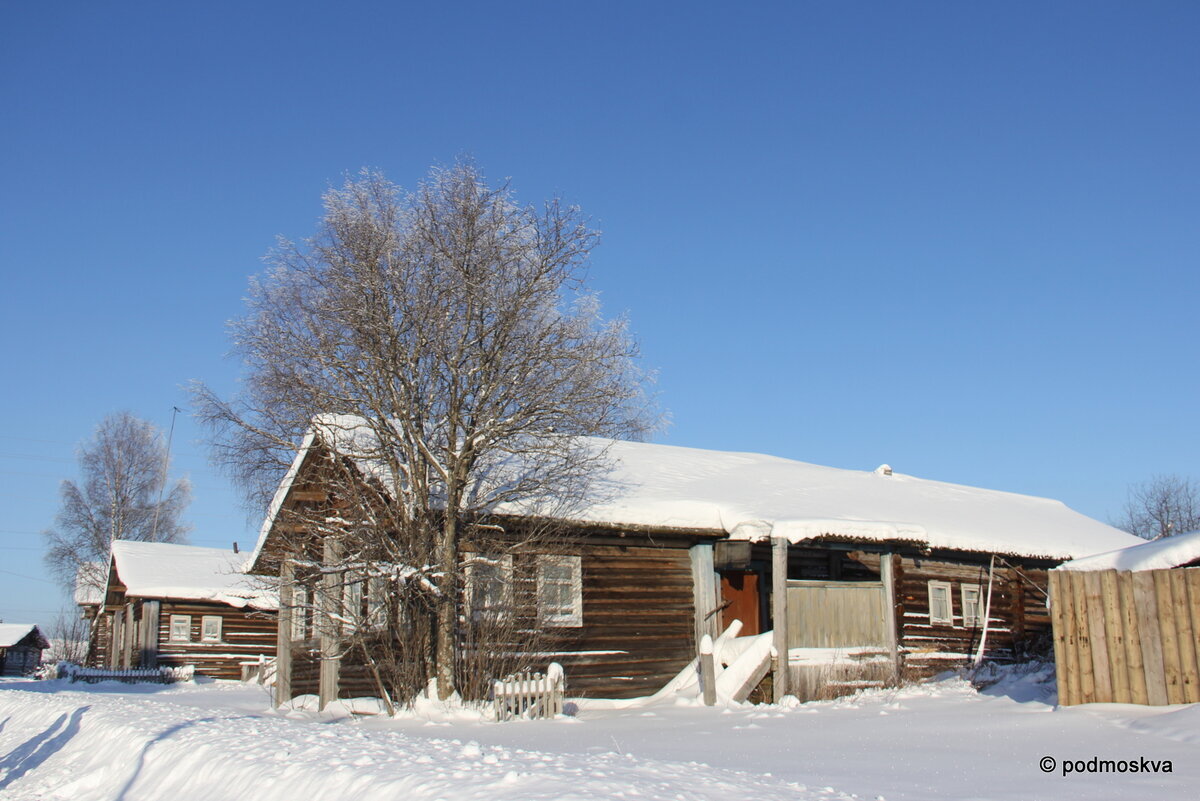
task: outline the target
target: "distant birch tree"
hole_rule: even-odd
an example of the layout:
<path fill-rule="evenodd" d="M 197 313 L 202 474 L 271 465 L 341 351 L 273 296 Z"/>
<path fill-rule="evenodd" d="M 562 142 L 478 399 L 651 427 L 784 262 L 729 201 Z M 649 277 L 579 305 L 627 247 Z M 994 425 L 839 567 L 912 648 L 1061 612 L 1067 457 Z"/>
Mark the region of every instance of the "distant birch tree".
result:
<path fill-rule="evenodd" d="M 371 435 L 353 446 L 376 468 L 368 477 L 334 458 L 325 474 L 341 501 L 336 514 L 309 516 L 306 527 L 338 539 L 339 571 L 355 571 L 365 583 L 377 577 L 417 592 L 429 606 L 427 642 L 419 635 L 423 623 L 409 619 L 403 636 L 391 637 L 396 649 L 428 648 L 428 672 L 443 699 L 479 676 L 461 649 L 481 630 L 464 610 L 465 578 L 473 563 L 487 567 L 486 554 L 512 555 L 533 538 L 545 541 L 548 529 L 514 528 L 492 518 L 499 503 L 540 498 L 542 513 L 558 502 L 553 518 L 584 495 L 590 478 L 604 469 L 605 452 L 571 435 L 639 438 L 655 421 L 636 362 L 637 350 L 623 320 L 602 320 L 597 299 L 584 285 L 587 261 L 598 239 L 577 208 L 552 200 L 539 209 L 517 204 L 508 186 L 491 187 L 472 163 L 433 169 L 416 191 L 405 193 L 376 172 L 365 172 L 325 194 L 325 213 L 315 237 L 299 244 L 283 241 L 269 258 L 269 270 L 251 283 L 248 315 L 233 324 L 233 339 L 247 369 L 244 395 L 228 402 L 201 384 L 193 392 L 201 415 L 217 428 L 217 456 L 261 500 L 274 489 L 301 436 L 317 415 L 325 415 L 324 436 L 337 440 L 337 414 L 362 418 Z M 510 653 L 531 627 L 511 624 L 493 635 Z M 299 564 L 299 568 L 329 570 L 329 565 Z M 465 547 L 478 553 L 475 559 L 461 558 Z"/>
<path fill-rule="evenodd" d="M 1134 535 L 1152 540 L 1184 533 L 1200 529 L 1200 487 L 1190 479 L 1172 474 L 1154 476 L 1151 480 L 1131 486 L 1128 491 L 1128 497 L 1120 519 L 1114 525 Z"/>
<path fill-rule="evenodd" d="M 91 568 L 95 564 L 107 565 L 111 543 L 115 540 L 183 542 L 189 529 L 179 518 L 190 501 L 190 483 L 183 478 L 166 487 L 170 459 L 162 433 L 155 425 L 123 411 L 104 417 L 91 438 L 77 450 L 81 481 L 64 480 L 60 486 L 62 504 L 54 527 L 42 531 L 46 544 L 45 562 L 53 574 L 68 588 L 73 588 L 78 577 L 92 576 L 99 581 L 104 577 Z"/>

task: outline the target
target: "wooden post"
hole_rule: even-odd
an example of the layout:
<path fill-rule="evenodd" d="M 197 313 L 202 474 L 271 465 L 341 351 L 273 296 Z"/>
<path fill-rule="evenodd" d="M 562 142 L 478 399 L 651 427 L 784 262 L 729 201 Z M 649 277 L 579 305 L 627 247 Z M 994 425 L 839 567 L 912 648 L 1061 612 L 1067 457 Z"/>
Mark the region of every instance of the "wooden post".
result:
<path fill-rule="evenodd" d="M 890 653 L 893 669 L 893 682 L 898 684 L 901 674 L 901 670 L 898 629 L 897 624 L 894 561 L 895 557 L 889 550 L 882 554 L 880 560 L 880 575 L 884 588 L 884 631 Z"/>
<path fill-rule="evenodd" d="M 158 668 L 158 646 L 161 602 L 157 600 L 147 600 L 142 603 L 142 636 L 140 662 L 143 668 Z"/>
<path fill-rule="evenodd" d="M 773 699 L 777 704 L 789 692 L 788 627 L 787 590 L 788 539 L 779 537 L 772 537 L 772 597 L 773 643 L 777 653 L 776 669 L 773 684 Z"/>
<path fill-rule="evenodd" d="M 123 666 L 131 669 L 134 665 L 133 661 L 134 647 L 137 635 L 135 611 L 135 603 L 129 600 L 126 604 L 126 634 L 123 652 Z"/>
<path fill-rule="evenodd" d="M 320 602 L 320 648 L 321 656 L 319 672 L 319 709 L 323 709 L 338 697 L 340 674 L 340 626 L 335 618 L 341 614 L 342 596 L 342 578 L 339 573 L 327 572 L 321 577 L 322 596 Z M 340 543 L 333 537 L 327 536 L 324 540 L 323 563 L 327 568 L 337 563 L 341 555 Z"/>
<path fill-rule="evenodd" d="M 714 706 L 716 702 L 716 686 L 715 663 L 712 638 L 708 635 L 704 635 L 700 641 L 699 648 L 700 679 L 702 685 L 703 701 L 706 706 Z"/>
<path fill-rule="evenodd" d="M 1184 582 L 1187 586 L 1187 592 L 1188 610 L 1180 614 L 1189 614 L 1195 645 L 1195 668 L 1200 674 L 1200 570 L 1190 569 L 1178 570 L 1183 576 Z"/>
<path fill-rule="evenodd" d="M 122 648 L 124 616 L 124 608 L 117 608 L 112 614 L 112 624 L 110 628 L 108 660 L 110 670 L 120 668 L 120 659 Z"/>
<path fill-rule="evenodd" d="M 292 678 L 292 650 L 291 639 L 293 614 L 294 565 L 289 554 L 282 561 L 280 570 L 279 605 L 277 620 L 276 653 L 276 669 L 274 691 L 274 705 L 278 707 L 290 701 L 292 696 L 291 690 Z"/>
<path fill-rule="evenodd" d="M 694 635 L 697 646 L 705 635 L 715 638 L 718 634 L 719 621 L 713 612 L 719 604 L 713 558 L 713 545 L 709 543 L 701 543 L 692 546 L 689 550 L 693 584 L 694 624 Z"/>

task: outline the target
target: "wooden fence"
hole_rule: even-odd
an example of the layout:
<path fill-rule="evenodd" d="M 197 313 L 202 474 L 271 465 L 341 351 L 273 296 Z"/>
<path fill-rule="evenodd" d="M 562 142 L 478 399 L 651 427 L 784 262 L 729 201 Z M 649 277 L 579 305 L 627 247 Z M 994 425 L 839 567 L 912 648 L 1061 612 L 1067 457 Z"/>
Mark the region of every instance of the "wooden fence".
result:
<path fill-rule="evenodd" d="M 496 720 L 501 721 L 517 718 L 552 718 L 563 713 L 565 685 L 563 668 L 557 663 L 551 663 L 545 674 L 527 671 L 518 673 L 493 683 L 493 701 Z"/>
<path fill-rule="evenodd" d="M 818 581 L 813 580 L 788 580 L 787 585 L 787 648 L 836 648 L 887 645 L 885 589 L 881 582 Z"/>
<path fill-rule="evenodd" d="M 1098 702 L 1113 702 L 1157 705 L 1200 702 L 1200 567 L 1136 572 L 1100 571 L 1050 571 L 1051 607 L 1060 705 Z"/>

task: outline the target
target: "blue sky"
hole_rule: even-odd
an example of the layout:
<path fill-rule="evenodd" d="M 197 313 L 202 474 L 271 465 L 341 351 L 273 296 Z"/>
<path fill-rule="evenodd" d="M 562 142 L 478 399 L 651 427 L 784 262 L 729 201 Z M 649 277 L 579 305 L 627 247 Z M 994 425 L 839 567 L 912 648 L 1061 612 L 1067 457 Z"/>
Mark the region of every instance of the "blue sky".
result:
<path fill-rule="evenodd" d="M 582 206 L 605 235 L 590 274 L 610 313 L 628 313 L 673 422 L 661 442 L 759 452 L 866 470 L 884 462 L 913 475 L 1059 498 L 1101 520 L 1119 512 L 1127 485 L 1159 473 L 1195 474 L 1197 381 L 1193 335 L 1200 246 L 1200 7 L 1190 3 L 441 3 L 196 3 L 5 3 L 0 10 L 0 312 L 5 391 L 0 394 L 0 619 L 48 622 L 62 600 L 42 570 L 39 531 L 54 522 L 60 479 L 75 477 L 74 448 L 107 412 L 126 408 L 165 427 L 190 378 L 232 391 L 238 374 L 224 330 L 277 234 L 299 239 L 314 232 L 323 190 L 367 165 L 410 187 L 433 165 L 468 155 L 530 203 L 558 194 Z M 255 529 L 226 480 L 207 464 L 203 430 L 182 416 L 175 434 L 176 467 L 197 485 L 188 516 L 197 545 L 249 544 Z"/>

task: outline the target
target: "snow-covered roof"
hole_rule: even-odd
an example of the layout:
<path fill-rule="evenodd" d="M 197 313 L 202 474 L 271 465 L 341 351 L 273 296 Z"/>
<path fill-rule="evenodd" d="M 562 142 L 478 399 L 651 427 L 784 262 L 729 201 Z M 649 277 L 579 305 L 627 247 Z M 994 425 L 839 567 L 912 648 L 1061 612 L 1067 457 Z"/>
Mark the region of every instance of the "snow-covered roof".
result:
<path fill-rule="evenodd" d="M 43 647 L 48 647 L 48 642 L 39 633 L 36 624 L 8 623 L 0 623 L 0 648 L 6 648 L 14 646 L 26 637 L 32 632 L 38 632 Z"/>
<path fill-rule="evenodd" d="M 85 562 L 77 570 L 73 597 L 76 604 L 81 605 L 98 605 L 104 600 L 104 587 L 106 575 L 106 565 L 102 562 Z"/>
<path fill-rule="evenodd" d="M 1096 554 L 1064 563 L 1055 569 L 1077 571 L 1114 570 L 1127 571 L 1141 571 L 1179 567 L 1200 560 L 1200 531 L 1191 532 L 1149 541 L 1142 540 L 1132 546 Z"/>
<path fill-rule="evenodd" d="M 754 453 L 726 452 L 668 445 L 585 438 L 586 446 L 606 452 L 612 468 L 595 482 L 593 496 L 570 513 L 570 520 L 588 524 L 706 531 L 746 541 L 782 536 L 793 542 L 824 538 L 917 543 L 922 546 L 1053 559 L 1069 559 L 1136 544 L 1137 538 L 1079 513 L 1056 500 L 935 481 L 896 473 L 885 466 L 873 471 L 847 470 Z M 368 426 L 355 418 L 324 416 L 314 421 L 314 429 L 341 454 L 358 459 L 366 474 L 379 475 L 381 467 L 368 456 L 375 442 Z M 263 547 L 274 518 L 314 436 L 311 430 L 265 520 L 256 554 Z M 538 514 L 538 502 L 499 504 L 493 512 L 517 515 Z"/>
<path fill-rule="evenodd" d="M 251 607 L 259 609 L 274 609 L 278 607 L 277 593 L 259 586 L 259 580 L 242 572 L 246 557 L 231 550 L 165 543 L 154 543 L 119 540 L 112 543 L 112 554 L 117 575 L 126 589 L 127 596 L 146 598 L 167 598 L 219 602 L 238 607 Z"/>

